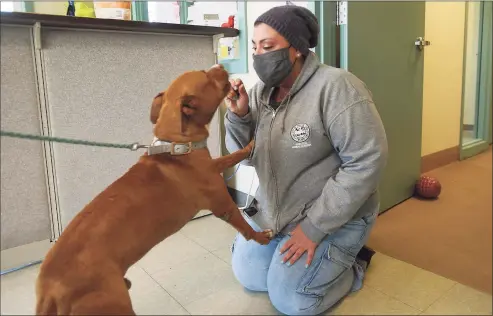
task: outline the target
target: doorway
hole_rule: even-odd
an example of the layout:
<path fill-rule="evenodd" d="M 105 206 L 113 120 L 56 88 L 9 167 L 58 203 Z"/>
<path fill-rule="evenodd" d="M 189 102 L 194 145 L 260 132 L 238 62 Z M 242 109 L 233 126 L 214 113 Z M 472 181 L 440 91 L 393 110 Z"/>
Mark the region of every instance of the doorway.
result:
<path fill-rule="evenodd" d="M 466 12 L 466 25 L 465 23 L 466 34 L 464 52 L 464 70 L 463 89 L 462 112 L 460 142 L 461 153 L 460 158 L 465 159 L 475 155 L 487 149 L 491 142 L 491 130 L 492 120 L 491 116 L 492 98 L 492 29 L 492 2 L 481 1 L 483 2 L 467 2 Z"/>

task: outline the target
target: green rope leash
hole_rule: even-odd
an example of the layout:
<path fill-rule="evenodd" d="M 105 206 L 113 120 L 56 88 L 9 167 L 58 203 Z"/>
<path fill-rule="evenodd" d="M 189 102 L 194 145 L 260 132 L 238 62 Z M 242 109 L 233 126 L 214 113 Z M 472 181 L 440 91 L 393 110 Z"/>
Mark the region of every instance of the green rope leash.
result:
<path fill-rule="evenodd" d="M 72 139 L 57 137 L 47 136 L 28 134 L 16 132 L 11 132 L 0 130 L 0 136 L 10 137 L 24 139 L 36 140 L 54 142 L 81 145 L 100 147 L 117 148 L 128 149 L 134 151 L 141 148 L 145 148 L 148 146 L 142 145 L 137 144 L 139 143 L 125 144 L 109 143 Z"/>

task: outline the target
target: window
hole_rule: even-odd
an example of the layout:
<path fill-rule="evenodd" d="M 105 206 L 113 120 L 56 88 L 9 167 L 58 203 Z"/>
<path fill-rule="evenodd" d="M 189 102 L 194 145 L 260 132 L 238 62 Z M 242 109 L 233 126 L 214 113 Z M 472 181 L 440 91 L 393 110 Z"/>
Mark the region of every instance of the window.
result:
<path fill-rule="evenodd" d="M 220 27 L 223 23 L 227 23 L 230 16 L 236 17 L 238 12 L 237 5 L 236 1 L 215 2 L 201 1 L 196 1 L 188 7 L 188 23 L 194 25 L 200 25 L 213 26 Z M 236 19 L 235 25 L 237 21 Z"/>
<path fill-rule="evenodd" d="M 240 36 L 233 38 L 224 38 L 219 40 L 218 55 L 218 62 L 222 64 L 230 73 L 248 73 L 247 51 L 248 47 L 246 17 L 246 2 L 245 0 L 219 2 L 203 1 L 183 0 L 181 1 L 136 1 L 132 2 L 141 6 L 140 12 L 146 11 L 148 15 L 145 17 L 137 12 L 133 15 L 135 20 L 154 22 L 198 25 L 220 27 L 225 23 L 230 23 L 235 28 L 240 29 Z"/>
<path fill-rule="evenodd" d="M 14 10 L 14 2 L 12 1 L 1 1 L 0 4 L 2 13 L 3 12 L 13 12 Z"/>
<path fill-rule="evenodd" d="M 188 24 L 220 27 L 224 24 L 228 24 L 236 29 L 240 30 L 240 36 L 233 38 L 224 38 L 219 40 L 218 53 L 218 62 L 222 64 L 229 73 L 235 74 L 248 72 L 248 61 L 247 52 L 248 46 L 246 16 L 246 1 L 229 1 L 221 2 L 199 1 L 187 1 L 186 20 Z"/>
<path fill-rule="evenodd" d="M 149 22 L 170 23 L 180 24 L 180 4 L 176 1 L 171 2 L 159 1 L 148 1 L 148 16 Z"/>

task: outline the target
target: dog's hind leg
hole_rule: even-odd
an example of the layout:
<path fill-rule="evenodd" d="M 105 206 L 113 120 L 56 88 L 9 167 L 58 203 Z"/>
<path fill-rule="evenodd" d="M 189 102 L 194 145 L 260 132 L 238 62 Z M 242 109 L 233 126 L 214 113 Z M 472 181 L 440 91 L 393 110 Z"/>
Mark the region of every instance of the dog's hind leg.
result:
<path fill-rule="evenodd" d="M 58 313 L 56 304 L 55 300 L 51 297 L 49 295 L 37 300 L 35 310 L 35 315 L 57 315 Z"/>
<path fill-rule="evenodd" d="M 78 300 L 71 308 L 70 315 L 136 315 L 132 307 L 131 301 L 127 290 L 124 295 L 119 295 L 117 290 L 111 293 L 99 291 L 88 294 Z"/>

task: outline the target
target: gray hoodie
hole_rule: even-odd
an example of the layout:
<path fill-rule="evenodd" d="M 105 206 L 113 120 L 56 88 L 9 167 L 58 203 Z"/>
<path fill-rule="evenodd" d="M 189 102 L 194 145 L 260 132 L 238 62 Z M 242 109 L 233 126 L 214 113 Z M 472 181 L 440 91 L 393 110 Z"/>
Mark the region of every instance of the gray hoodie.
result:
<path fill-rule="evenodd" d="M 307 58 L 300 74 L 289 93 L 275 111 L 269 104 L 271 89 L 266 89 L 262 82 L 258 82 L 249 92 L 249 113 L 243 117 L 239 117 L 228 110 L 225 117 L 226 145 L 228 151 L 232 152 L 244 147 L 255 136 L 255 148 L 248 164 L 253 165 L 259 178 L 259 185 L 254 202 L 258 212 L 250 218 L 263 229 L 271 229 L 276 233 L 289 233 L 299 222 L 303 231 L 309 238 L 317 243 L 349 221 L 379 211 L 378 183 L 387 160 L 388 147 L 384 128 L 369 91 L 363 82 L 347 71 L 322 64 L 312 52 Z"/>

